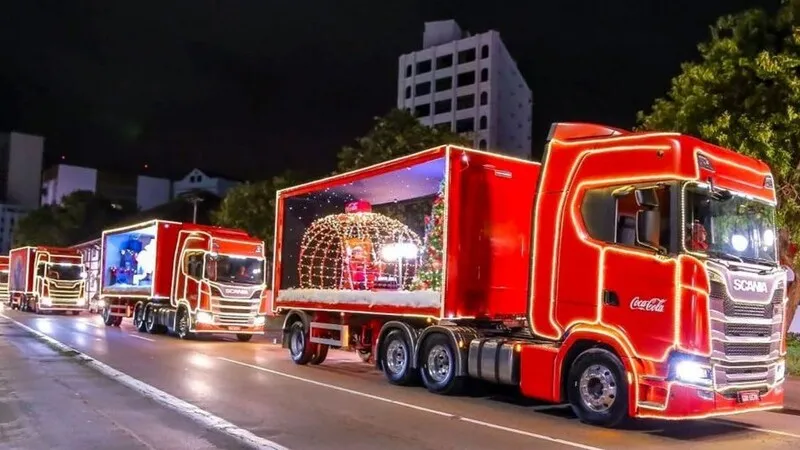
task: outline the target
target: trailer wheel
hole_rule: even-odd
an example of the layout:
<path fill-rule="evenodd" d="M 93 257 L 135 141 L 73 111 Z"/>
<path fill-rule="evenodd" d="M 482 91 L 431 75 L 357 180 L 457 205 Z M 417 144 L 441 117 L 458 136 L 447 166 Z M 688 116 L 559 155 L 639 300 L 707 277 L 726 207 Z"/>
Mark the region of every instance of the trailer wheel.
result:
<path fill-rule="evenodd" d="M 581 353 L 569 369 L 567 392 L 569 402 L 573 410 L 580 420 L 588 424 L 612 427 L 619 425 L 627 418 L 628 400 L 628 386 L 624 378 L 625 370 L 619 358 L 610 351 L 599 348 L 592 348 Z"/>
<path fill-rule="evenodd" d="M 456 377 L 456 350 L 450 338 L 442 333 L 434 333 L 428 336 L 423 343 L 420 364 L 420 372 L 423 383 L 430 392 L 446 395 L 454 395 L 462 391 L 466 381 L 464 377 Z"/>
<path fill-rule="evenodd" d="M 251 334 L 237 334 L 236 336 L 238 341 L 243 342 L 248 342 L 252 339 L 253 335 Z"/>
<path fill-rule="evenodd" d="M 115 321 L 115 317 L 111 316 L 111 312 L 110 305 L 109 307 L 108 305 L 104 307 L 102 311 L 102 315 L 103 321 L 106 326 L 113 326 Z"/>
<path fill-rule="evenodd" d="M 397 329 L 388 332 L 381 344 L 380 359 L 382 369 L 388 381 L 393 384 L 398 385 L 409 385 L 416 381 L 416 374 L 412 367 L 413 352 L 406 336 L 401 330 Z"/>
<path fill-rule="evenodd" d="M 314 348 L 309 341 L 309 334 L 305 329 L 302 321 L 297 321 L 291 324 L 288 338 L 290 355 L 293 361 L 294 362 L 299 365 L 304 365 L 310 362 L 314 355 Z"/>
<path fill-rule="evenodd" d="M 329 346 L 324 344 L 312 344 L 313 348 L 315 349 L 314 354 L 309 363 L 313 365 L 317 365 L 322 364 L 325 360 L 328 354 Z"/>
<path fill-rule="evenodd" d="M 146 307 L 143 302 L 138 302 L 134 308 L 133 321 L 134 326 L 139 332 L 143 332 L 147 331 L 147 328 L 145 319 Z"/>
<path fill-rule="evenodd" d="M 187 340 L 193 338 L 193 334 L 190 330 L 190 319 L 189 313 L 186 307 L 181 307 L 178 311 L 178 317 L 176 329 L 177 336 L 181 339 Z"/>
<path fill-rule="evenodd" d="M 147 305 L 147 306 L 143 308 L 143 316 L 144 331 L 145 331 L 151 334 L 156 334 L 161 330 L 157 323 L 156 316 L 154 309 L 151 305 Z"/>
<path fill-rule="evenodd" d="M 121 316 L 115 316 L 113 325 L 117 327 L 120 327 L 123 320 L 123 317 Z"/>

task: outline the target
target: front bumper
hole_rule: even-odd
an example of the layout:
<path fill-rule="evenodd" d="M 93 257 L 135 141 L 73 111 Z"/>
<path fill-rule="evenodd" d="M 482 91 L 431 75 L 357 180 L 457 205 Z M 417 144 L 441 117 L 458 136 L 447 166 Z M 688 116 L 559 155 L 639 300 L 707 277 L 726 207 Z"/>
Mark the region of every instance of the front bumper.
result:
<path fill-rule="evenodd" d="M 264 335 L 264 325 L 257 326 L 253 325 L 227 325 L 208 323 L 193 323 L 194 328 L 193 332 L 198 333 L 227 334 L 251 334 L 255 335 L 257 334 Z"/>
<path fill-rule="evenodd" d="M 784 397 L 784 385 L 782 381 L 770 388 L 761 388 L 759 400 L 744 403 L 740 402 L 736 391 L 724 392 L 716 392 L 711 389 L 673 382 L 665 385 L 667 395 L 664 404 L 644 404 L 640 403 L 635 417 L 674 420 L 698 419 L 782 408 Z"/>

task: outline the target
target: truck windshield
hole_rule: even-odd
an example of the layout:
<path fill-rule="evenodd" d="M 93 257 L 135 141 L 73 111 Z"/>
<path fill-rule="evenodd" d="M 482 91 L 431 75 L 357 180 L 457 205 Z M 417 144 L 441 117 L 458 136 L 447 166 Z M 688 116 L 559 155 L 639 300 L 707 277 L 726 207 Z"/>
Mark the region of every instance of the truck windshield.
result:
<path fill-rule="evenodd" d="M 44 275 L 48 278 L 58 280 L 70 280 L 70 281 L 82 279 L 84 276 L 83 270 L 80 265 L 62 264 L 51 264 L 49 263 L 44 265 Z"/>
<path fill-rule="evenodd" d="M 206 276 L 209 280 L 217 282 L 228 282 L 257 285 L 262 283 L 264 279 L 263 269 L 264 265 L 264 260 L 259 258 L 238 257 L 225 255 L 206 255 Z"/>
<path fill-rule="evenodd" d="M 765 202 L 715 188 L 713 193 L 709 187 L 696 184 L 686 184 L 684 196 L 685 217 L 683 246 L 687 251 L 703 253 L 710 257 L 757 264 L 777 265 L 775 222 L 775 207 Z"/>
<path fill-rule="evenodd" d="M 8 284 L 9 275 L 8 271 L 0 271 L 0 284 Z"/>

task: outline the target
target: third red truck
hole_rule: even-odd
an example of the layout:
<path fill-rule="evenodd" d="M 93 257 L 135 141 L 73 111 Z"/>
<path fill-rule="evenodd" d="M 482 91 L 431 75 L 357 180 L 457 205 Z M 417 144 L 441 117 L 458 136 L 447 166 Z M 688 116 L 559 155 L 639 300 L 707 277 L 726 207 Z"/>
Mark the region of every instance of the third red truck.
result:
<path fill-rule="evenodd" d="M 787 277 L 778 263 L 775 224 L 776 193 L 770 168 L 762 162 L 688 136 L 672 133 L 633 133 L 598 125 L 554 124 L 541 164 L 453 146 L 439 147 L 352 172 L 282 190 L 278 192 L 271 310 L 284 317 L 285 344 L 296 364 L 321 364 L 330 347 L 355 349 L 364 360 L 373 360 L 390 382 L 404 385 L 420 381 L 432 392 L 444 394 L 459 392 L 468 379 L 518 386 L 523 395 L 550 402 L 569 402 L 582 421 L 613 427 L 628 417 L 686 419 L 782 407 L 786 349 L 784 336 Z"/>

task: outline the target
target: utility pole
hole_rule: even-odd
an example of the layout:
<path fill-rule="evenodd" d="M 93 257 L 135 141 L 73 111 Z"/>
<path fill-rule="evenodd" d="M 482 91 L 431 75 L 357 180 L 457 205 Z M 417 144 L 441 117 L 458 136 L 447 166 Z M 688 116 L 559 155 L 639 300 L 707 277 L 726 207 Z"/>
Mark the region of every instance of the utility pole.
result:
<path fill-rule="evenodd" d="M 192 223 L 196 223 L 197 219 L 198 203 L 202 202 L 205 200 L 197 194 L 199 193 L 191 193 L 185 197 L 185 200 L 193 204 L 193 214 Z"/>

